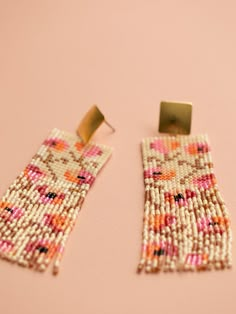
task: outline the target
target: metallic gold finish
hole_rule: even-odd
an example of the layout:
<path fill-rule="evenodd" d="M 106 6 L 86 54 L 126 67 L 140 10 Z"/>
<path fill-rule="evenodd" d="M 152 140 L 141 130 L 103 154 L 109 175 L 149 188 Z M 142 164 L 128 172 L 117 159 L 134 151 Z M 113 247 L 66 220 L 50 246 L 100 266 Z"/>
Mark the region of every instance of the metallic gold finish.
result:
<path fill-rule="evenodd" d="M 76 131 L 77 135 L 81 138 L 84 144 L 86 144 L 101 125 L 104 121 L 115 133 L 115 129 L 106 121 L 104 116 L 97 106 L 95 104 L 86 114 L 80 123 Z"/>
<path fill-rule="evenodd" d="M 160 105 L 159 131 L 160 133 L 179 134 L 190 134 L 191 130 L 192 105 L 191 103 L 177 102 L 170 102 L 162 101 Z"/>

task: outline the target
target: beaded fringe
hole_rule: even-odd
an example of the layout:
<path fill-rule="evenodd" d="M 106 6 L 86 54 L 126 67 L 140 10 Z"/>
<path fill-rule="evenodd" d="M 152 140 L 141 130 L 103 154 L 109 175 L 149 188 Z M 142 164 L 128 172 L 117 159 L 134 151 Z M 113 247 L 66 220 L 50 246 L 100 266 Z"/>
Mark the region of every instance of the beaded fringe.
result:
<path fill-rule="evenodd" d="M 69 234 L 72 230 L 81 207 L 87 193 L 94 181 L 96 176 L 111 155 L 111 149 L 107 147 L 99 145 L 91 144 L 84 146 L 78 137 L 54 128 L 49 137 L 44 142 L 37 153 L 33 158 L 31 162 L 17 178 L 7 191 L 0 201 L 0 257 L 23 266 L 35 269 L 35 270 L 44 271 L 52 260 L 54 260 L 53 273 L 57 273 Z"/>
<path fill-rule="evenodd" d="M 191 270 L 222 269 L 231 267 L 231 245 L 232 239 L 228 212 L 223 199 L 220 194 L 213 171 L 213 166 L 207 135 L 198 136 L 166 136 L 144 139 L 142 143 L 142 149 L 144 172 L 145 194 L 145 203 L 141 258 L 138 268 L 138 272 L 144 268 L 146 272 Z"/>

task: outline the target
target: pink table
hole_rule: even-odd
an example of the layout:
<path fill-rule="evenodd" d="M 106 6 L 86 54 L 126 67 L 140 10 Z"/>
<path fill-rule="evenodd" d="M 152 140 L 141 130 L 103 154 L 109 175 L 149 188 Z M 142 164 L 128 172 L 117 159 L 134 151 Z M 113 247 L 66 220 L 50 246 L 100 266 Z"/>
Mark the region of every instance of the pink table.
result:
<path fill-rule="evenodd" d="M 136 275 L 136 268 L 140 254 L 144 196 L 140 144 L 142 137 L 157 135 L 159 104 L 160 100 L 191 100 L 194 105 L 192 134 L 208 133 L 211 141 L 214 164 L 219 186 L 231 213 L 232 227 L 235 234 L 235 179 L 236 175 L 234 142 L 236 106 L 235 80 L 236 66 L 236 22 L 235 17 L 236 3 L 232 0 L 221 1 L 205 0 L 196 1 L 112 0 L 89 0 L 7 1 L 1 0 L 0 5 L 0 104 L 1 182 L 0 189 L 1 195 L 30 159 L 50 130 L 55 127 L 74 132 L 81 117 L 92 103 L 97 103 L 118 131 L 113 135 L 105 126 L 96 134 L 95 141 L 115 147 L 113 157 L 100 175 L 86 200 L 76 226 L 67 246 L 60 274 L 54 278 L 48 270 L 44 275 L 0 261 L 1 282 L 0 287 L 0 311 L 7 314 L 78 313 L 88 314 L 155 313 L 174 313 L 178 314 L 197 313 L 231 314 L 236 313 L 235 284 L 236 276 L 235 270 L 201 273 L 146 275 Z"/>

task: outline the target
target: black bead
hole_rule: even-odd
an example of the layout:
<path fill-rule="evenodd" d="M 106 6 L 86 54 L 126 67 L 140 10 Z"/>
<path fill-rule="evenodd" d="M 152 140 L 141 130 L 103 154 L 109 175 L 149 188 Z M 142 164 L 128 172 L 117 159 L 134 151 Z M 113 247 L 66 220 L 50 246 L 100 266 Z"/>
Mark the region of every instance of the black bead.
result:
<path fill-rule="evenodd" d="M 9 208 L 10 207 L 6 207 L 3 209 L 9 212 L 13 213 L 13 209 Z"/>
<path fill-rule="evenodd" d="M 158 250 L 154 250 L 154 253 L 153 254 L 157 256 L 160 256 L 165 254 L 165 253 L 164 249 L 160 249 Z"/>
<path fill-rule="evenodd" d="M 87 179 L 83 176 L 79 176 L 78 174 L 77 178 L 80 179 L 86 180 L 84 179 Z"/>
<path fill-rule="evenodd" d="M 48 248 L 42 246 L 38 246 L 37 249 L 38 249 L 40 253 L 47 253 L 48 252 Z"/>
<path fill-rule="evenodd" d="M 54 199 L 57 195 L 56 193 L 50 192 L 46 194 L 46 197 Z"/>
<path fill-rule="evenodd" d="M 181 193 L 177 193 L 179 194 L 174 196 L 175 201 L 177 201 L 177 202 L 181 199 L 185 200 L 184 199 L 184 197 Z"/>
<path fill-rule="evenodd" d="M 161 175 L 163 173 L 161 172 L 153 172 L 153 175 Z"/>
<path fill-rule="evenodd" d="M 164 255 L 165 253 L 166 252 L 162 249 L 159 249 L 158 252 L 158 256 Z"/>

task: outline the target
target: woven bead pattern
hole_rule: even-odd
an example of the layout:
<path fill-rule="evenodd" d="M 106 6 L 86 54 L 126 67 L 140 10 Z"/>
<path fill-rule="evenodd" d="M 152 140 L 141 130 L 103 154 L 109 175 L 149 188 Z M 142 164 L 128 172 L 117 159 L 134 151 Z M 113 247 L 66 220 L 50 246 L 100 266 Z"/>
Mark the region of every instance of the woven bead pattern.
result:
<path fill-rule="evenodd" d="M 232 263 L 231 256 L 231 231 L 227 208 L 221 195 L 214 175 L 209 143 L 207 135 L 199 135 L 197 136 L 165 136 L 143 139 L 142 144 L 142 149 L 144 172 L 145 194 L 145 203 L 141 258 L 138 268 L 138 272 L 144 268 L 146 272 L 182 270 L 190 270 L 221 269 L 230 267 Z"/>
<path fill-rule="evenodd" d="M 27 267 L 40 271 L 44 271 L 52 260 L 54 260 L 53 272 L 57 273 L 69 234 L 72 230 L 81 207 L 87 193 L 94 181 L 99 171 L 104 165 L 112 153 L 110 148 L 92 143 L 84 146 L 78 137 L 54 128 L 49 136 L 45 141 L 40 148 L 29 164 L 8 189 L 6 193 L 2 198 L 0 202 L 0 257 Z"/>

